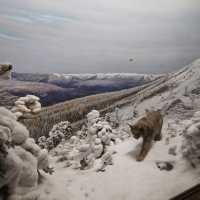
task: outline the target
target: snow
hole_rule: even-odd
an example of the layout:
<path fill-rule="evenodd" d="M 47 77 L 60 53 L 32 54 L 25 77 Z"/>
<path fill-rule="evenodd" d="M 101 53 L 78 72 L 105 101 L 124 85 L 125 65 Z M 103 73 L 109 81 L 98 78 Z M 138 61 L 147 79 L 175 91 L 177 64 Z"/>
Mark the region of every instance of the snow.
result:
<path fill-rule="evenodd" d="M 198 89 L 200 81 L 200 59 L 176 73 L 170 74 L 168 79 L 164 84 L 170 87 L 169 89 L 159 94 L 154 94 L 151 98 L 147 98 L 139 101 L 136 107 L 132 105 L 127 105 L 119 109 L 117 114 L 120 122 L 118 130 L 128 132 L 127 123 L 132 122 L 138 119 L 133 116 L 133 111 L 137 111 L 139 117 L 145 113 L 145 109 L 161 109 L 164 116 L 164 122 L 162 132 L 164 138 L 160 141 L 155 143 L 143 162 L 136 162 L 135 157 L 141 147 L 141 140 L 136 140 L 130 137 L 116 144 L 110 146 L 109 149 L 117 152 L 112 156 L 113 160 L 113 165 L 107 166 L 105 172 L 96 172 L 100 164 L 100 160 L 96 160 L 95 165 L 90 168 L 85 170 L 75 169 L 67 167 L 65 162 L 57 162 L 58 157 L 52 154 L 50 160 L 55 169 L 54 175 L 45 175 L 45 181 L 41 189 L 41 193 L 47 195 L 43 199 L 70 200 L 125 200 L 167 200 L 199 183 L 200 181 L 198 168 L 193 168 L 186 158 L 183 157 L 181 149 L 184 139 L 184 132 L 189 126 L 191 132 L 199 132 L 199 126 L 193 126 L 194 123 L 198 125 L 200 113 L 200 95 L 191 93 L 193 89 Z M 158 162 L 167 162 L 171 163 L 173 167 L 170 171 L 164 170 L 160 170 L 157 165 Z M 99 117 L 98 111 L 94 111 L 87 117 L 92 121 L 92 125 Z M 84 80 L 95 76 L 88 74 L 83 76 L 75 75 L 61 75 L 68 78 L 78 77 Z M 109 74 L 99 74 L 99 78 L 112 77 L 115 75 Z M 78 138 L 72 137 L 71 142 L 73 143 Z M 160 88 L 162 84 L 155 87 Z M 116 78 L 120 74 L 115 74 Z M 110 115 L 115 115 L 115 113 L 110 113 Z M 92 132 L 95 131 L 88 129 Z"/>
<path fill-rule="evenodd" d="M 152 80 L 162 75 L 147 74 L 149 75 L 145 74 L 127 73 L 98 73 L 92 74 L 88 73 L 82 74 L 62 74 L 54 73 L 50 75 L 50 79 L 52 80 L 56 80 L 59 79 L 71 81 L 73 79 L 84 80 L 82 81 L 87 80 L 93 79 L 100 80 L 106 80 L 123 79 L 132 79 L 130 78 L 138 79 L 138 80 L 142 78 L 150 80 Z"/>
<path fill-rule="evenodd" d="M 195 95 L 195 105 L 193 99 L 193 95 L 191 92 L 194 88 L 198 87 L 200 74 L 200 59 L 175 74 L 170 74 L 168 79 L 164 84 L 170 86 L 170 89 L 152 97 L 146 99 L 139 103 L 136 108 L 140 117 L 143 115 L 146 109 L 157 109 L 168 108 L 177 99 L 185 106 L 176 108 L 173 104 L 173 110 L 169 110 L 168 116 L 164 113 L 163 137 L 162 141 L 155 143 L 146 158 L 143 162 L 136 162 L 135 156 L 141 145 L 141 140 L 138 141 L 131 138 L 111 147 L 117 152 L 113 157 L 114 164 L 107 167 L 105 172 L 96 172 L 97 167 L 82 171 L 69 168 L 64 168 L 64 163 L 55 163 L 55 158 L 52 158 L 55 168 L 55 174 L 50 178 L 54 182 L 56 186 L 53 191 L 59 196 L 59 200 L 69 199 L 76 200 L 88 199 L 95 200 L 109 200 L 113 199 L 118 200 L 147 200 L 145 199 L 153 200 L 168 199 L 199 183 L 199 170 L 192 167 L 182 156 L 181 147 L 183 140 L 183 131 L 195 121 L 199 115 L 200 102 L 199 96 Z M 119 113 L 121 121 L 120 128 L 126 130 L 127 122 L 134 122 L 133 113 L 134 109 L 132 105 L 128 105 L 119 109 Z M 169 171 L 159 169 L 156 164 L 158 162 L 167 162 L 172 163 L 173 169 Z M 197 116 L 193 122 L 188 116 Z M 174 153 L 168 153 L 173 150 Z M 188 95 L 186 94 L 186 86 Z"/>
<path fill-rule="evenodd" d="M 15 100 L 15 105 L 12 109 L 12 112 L 17 116 L 15 117 L 19 118 L 29 113 L 34 114 L 39 113 L 41 110 L 41 103 L 39 102 L 40 98 L 34 95 L 27 95 L 24 97 L 20 97 L 16 102 Z"/>
<path fill-rule="evenodd" d="M 66 192 L 63 197 L 58 199 L 63 200 L 67 197 L 70 199 L 77 199 L 81 200 L 84 199 L 99 200 L 103 199 L 106 200 L 115 199 L 120 200 L 125 199 L 130 200 L 134 199 L 139 200 L 144 200 L 148 199 L 153 200 L 168 199 L 173 196 L 199 182 L 196 174 L 186 170 L 184 163 L 180 163 L 175 166 L 176 170 L 169 171 L 160 171 L 156 166 L 155 161 L 160 160 L 169 160 L 174 158 L 168 155 L 166 149 L 163 149 L 163 144 L 159 144 L 155 145 L 150 153 L 147 157 L 144 162 L 136 162 L 134 158 L 134 148 L 137 142 L 133 139 L 131 139 L 116 146 L 115 149 L 118 153 L 114 157 L 114 165 L 109 167 L 105 172 L 96 173 L 95 170 L 77 171 L 70 169 L 64 169 L 61 165 L 56 167 L 56 173 L 51 178 L 55 185 L 59 188 L 58 192 L 63 189 Z"/>
<path fill-rule="evenodd" d="M 95 172 L 98 165 L 94 168 L 82 171 L 80 170 L 75 170 L 68 168 L 64 168 L 63 163 L 56 164 L 54 157 L 52 161 L 55 165 L 55 174 L 49 178 L 56 184 L 54 191 L 58 197 L 59 195 L 59 200 L 63 200 L 67 198 L 72 200 L 81 199 L 99 200 L 103 199 L 106 200 L 115 199 L 120 200 L 125 199 L 130 200 L 134 199 L 139 200 L 147 200 L 145 199 L 153 200 L 168 199 L 182 192 L 200 182 L 200 180 L 198 175 L 199 171 L 198 169 L 193 169 L 186 161 L 182 159 L 180 152 L 175 156 L 168 153 L 169 148 L 175 145 L 180 146 L 183 138 L 180 135 L 170 138 L 170 145 L 166 144 L 167 132 L 170 124 L 171 129 L 176 129 L 178 134 L 182 131 L 187 123 L 185 123 L 176 119 L 166 117 L 164 123 L 163 131 L 164 137 L 162 141 L 155 143 L 146 158 L 143 162 L 136 162 L 135 157 L 136 153 L 139 151 L 141 140 L 138 141 L 132 138 L 130 138 L 125 141 L 111 147 L 117 152 L 113 157 L 114 165 L 108 166 L 105 172 Z M 155 164 L 159 161 L 168 161 L 173 163 L 174 167 L 171 171 L 160 170 Z M 130 112 L 130 106 L 129 106 L 122 110 L 124 115 L 124 119 L 129 116 L 126 114 Z M 141 108 L 141 113 L 144 111 Z"/>

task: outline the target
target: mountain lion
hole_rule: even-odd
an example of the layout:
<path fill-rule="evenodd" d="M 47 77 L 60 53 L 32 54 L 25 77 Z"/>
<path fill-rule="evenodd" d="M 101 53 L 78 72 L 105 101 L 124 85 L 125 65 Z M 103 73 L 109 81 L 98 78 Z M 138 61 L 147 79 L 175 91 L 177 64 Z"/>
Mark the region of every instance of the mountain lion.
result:
<path fill-rule="evenodd" d="M 144 160 L 152 145 L 153 141 L 160 141 L 162 138 L 161 131 L 163 122 L 163 118 L 160 112 L 161 111 L 146 111 L 146 115 L 137 121 L 134 125 L 130 124 L 127 124 L 130 126 L 132 135 L 135 139 L 139 139 L 141 137 L 143 138 L 143 142 L 141 150 L 139 154 L 136 158 L 137 161 L 141 161 Z"/>

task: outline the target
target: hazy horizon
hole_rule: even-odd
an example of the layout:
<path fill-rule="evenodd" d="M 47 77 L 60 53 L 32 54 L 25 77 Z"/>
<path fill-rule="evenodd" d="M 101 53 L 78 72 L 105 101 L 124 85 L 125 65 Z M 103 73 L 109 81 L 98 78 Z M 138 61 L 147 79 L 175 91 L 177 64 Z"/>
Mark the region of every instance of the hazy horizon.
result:
<path fill-rule="evenodd" d="M 48 73 L 52 72 L 65 73 L 94 73 L 98 72 L 109 73 L 116 73 L 120 72 L 133 73 L 162 73 L 174 71 L 188 64 L 195 59 L 200 57 L 200 28 L 199 24 L 200 12 L 200 2 L 196 0 L 129 0 L 122 1 L 118 0 L 44 0 L 0 0 L 0 63 L 9 62 L 15 66 L 15 71 L 20 72 L 27 72 Z"/>

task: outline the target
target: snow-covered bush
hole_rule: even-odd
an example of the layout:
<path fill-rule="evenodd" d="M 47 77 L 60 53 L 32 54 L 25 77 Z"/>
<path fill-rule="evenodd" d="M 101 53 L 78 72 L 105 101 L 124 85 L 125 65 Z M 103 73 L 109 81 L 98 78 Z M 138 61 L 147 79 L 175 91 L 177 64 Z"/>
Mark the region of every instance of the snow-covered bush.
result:
<path fill-rule="evenodd" d="M 0 169 L 4 170 L 0 179 L 0 190 L 3 186 L 8 188 L 8 200 L 27 199 L 38 199 L 39 193 L 36 192 L 32 193 L 33 189 L 34 191 L 38 185 L 38 170 L 41 169 L 47 172 L 51 173 L 52 169 L 49 167 L 48 154 L 46 150 L 40 149 L 38 145 L 35 143 L 34 139 L 29 137 L 29 133 L 27 129 L 20 123 L 16 120 L 16 116 L 11 112 L 5 108 L 0 107 L 0 140 L 1 144 L 0 149 Z"/>
<path fill-rule="evenodd" d="M 52 130 L 50 131 L 49 136 L 52 137 L 55 135 L 61 135 L 58 137 L 61 137 L 65 139 L 69 139 L 72 135 L 72 127 L 70 122 L 66 121 L 63 121 L 53 126 Z"/>
<path fill-rule="evenodd" d="M 87 114 L 87 120 L 88 126 L 90 126 L 99 121 L 100 119 L 100 114 L 97 110 L 93 110 Z"/>
<path fill-rule="evenodd" d="M 45 148 L 49 150 L 50 150 L 55 147 L 61 143 L 61 141 L 69 139 L 72 135 L 73 134 L 72 129 L 71 123 L 67 121 L 64 121 L 54 125 L 52 129 L 49 133 L 49 137 L 47 139 L 45 136 L 41 136 L 38 140 L 38 143 L 41 148 Z"/>
<path fill-rule="evenodd" d="M 108 123 L 112 126 L 111 127 L 115 129 L 119 127 L 119 126 L 122 121 L 122 115 L 121 117 L 119 113 L 119 109 L 117 106 L 112 114 L 111 113 L 107 113 L 105 116 L 105 121 L 110 122 Z"/>
<path fill-rule="evenodd" d="M 118 142 L 122 140 L 122 135 L 124 138 L 124 133 L 122 130 L 119 132 L 113 129 L 109 123 L 109 122 L 104 119 L 100 117 L 100 112 L 94 110 L 87 114 L 87 124 L 84 128 L 84 132 L 86 133 L 86 137 L 83 137 L 79 130 L 77 136 L 73 136 L 67 141 L 57 146 L 52 152 L 55 156 L 60 156 L 58 161 L 66 161 L 66 167 L 70 166 L 75 169 L 79 168 L 80 169 L 87 169 L 93 167 L 97 159 L 101 159 L 101 165 L 99 170 L 103 171 L 106 166 L 112 164 L 112 154 L 114 154 L 109 151 L 109 147 Z"/>
<path fill-rule="evenodd" d="M 101 158 L 100 162 L 100 166 L 98 167 L 97 172 L 100 171 L 105 171 L 106 166 L 109 165 L 113 165 L 113 159 L 112 155 L 117 152 L 113 151 L 107 151 Z"/>
<path fill-rule="evenodd" d="M 87 125 L 83 124 L 81 128 L 82 129 L 76 132 L 78 133 L 76 133 L 79 138 L 82 139 L 87 137 Z"/>
<path fill-rule="evenodd" d="M 38 144 L 40 147 L 40 148 L 44 149 L 48 149 L 47 146 L 47 138 L 44 136 L 42 136 L 38 138 Z"/>
<path fill-rule="evenodd" d="M 182 146 L 182 153 L 183 157 L 184 157 L 190 162 L 193 167 L 196 167 L 196 165 L 200 164 L 200 123 L 197 123 L 193 124 L 185 131 L 184 138 Z"/>

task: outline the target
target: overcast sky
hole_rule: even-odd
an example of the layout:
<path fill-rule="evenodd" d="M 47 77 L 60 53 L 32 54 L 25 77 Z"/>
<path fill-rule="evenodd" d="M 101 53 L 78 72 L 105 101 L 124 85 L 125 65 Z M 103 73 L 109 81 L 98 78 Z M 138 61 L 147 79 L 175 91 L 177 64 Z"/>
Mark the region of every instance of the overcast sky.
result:
<path fill-rule="evenodd" d="M 11 62 L 15 67 L 15 71 L 24 72 L 37 72 L 44 73 L 48 72 L 71 73 L 117 72 L 157 73 L 161 73 L 176 70 L 189 63 L 200 56 L 200 0 L 0 0 L 0 62 Z M 129 58 L 133 58 L 131 63 Z"/>

